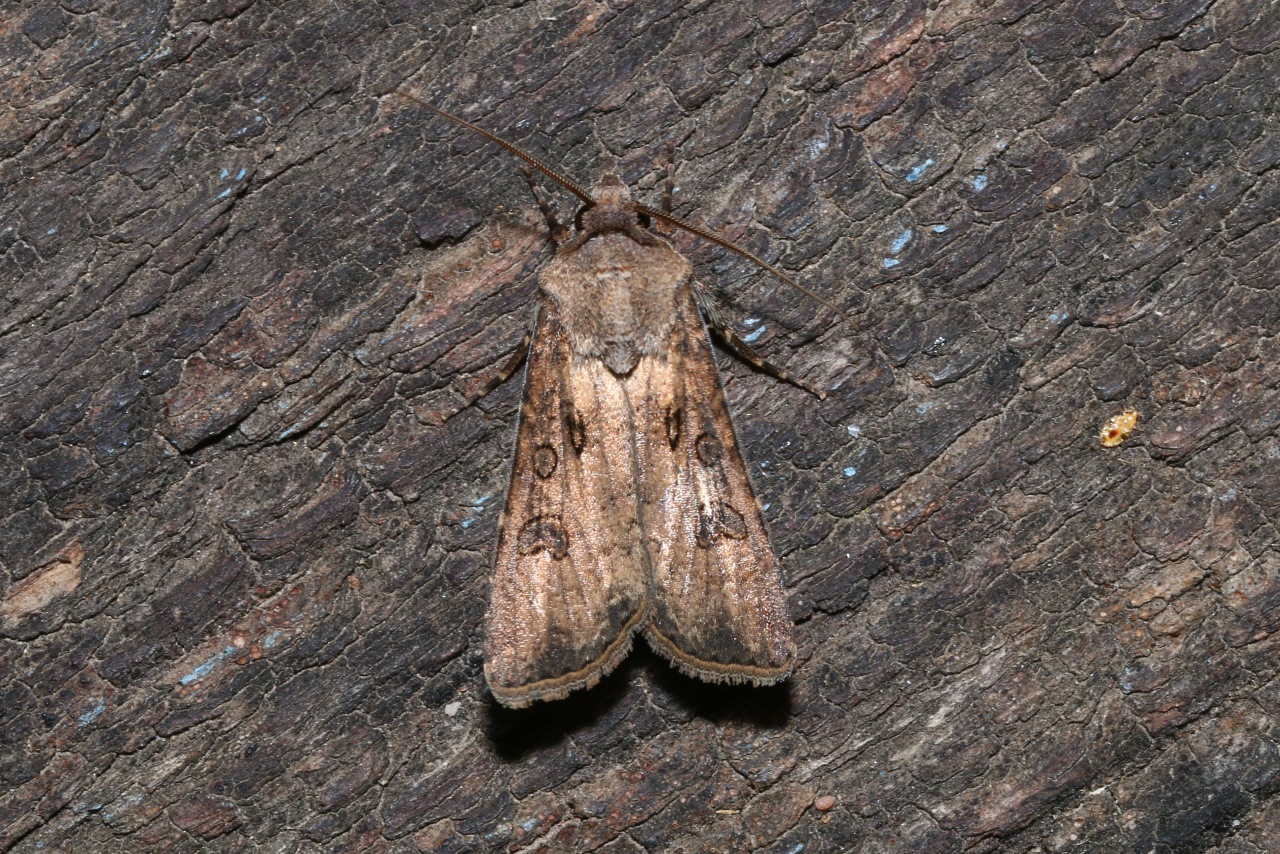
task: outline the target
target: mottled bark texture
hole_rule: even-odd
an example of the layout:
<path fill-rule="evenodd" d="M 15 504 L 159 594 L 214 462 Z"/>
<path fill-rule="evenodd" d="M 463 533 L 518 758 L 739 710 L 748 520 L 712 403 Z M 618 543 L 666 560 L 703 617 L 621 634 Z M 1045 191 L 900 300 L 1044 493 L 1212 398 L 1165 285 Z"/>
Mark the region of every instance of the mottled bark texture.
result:
<path fill-rule="evenodd" d="M 271 851 L 1272 852 L 1280 850 L 1280 552 L 1280 396 L 1278 6 L 1269 0 L 539 2 L 535 3 L 30 0 L 6 6 L 0 34 L 0 752 L 0 848 L 22 851 Z M 550 254 L 545 226 L 512 158 L 390 93 L 408 89 L 501 132 L 589 184 L 612 168 L 655 204 L 674 143 L 677 212 L 738 239 L 856 316 L 855 328 L 734 256 L 676 236 L 737 327 L 780 366 L 832 392 L 824 402 L 722 356 L 728 397 L 786 576 L 801 658 L 789 686 L 713 688 L 684 678 L 641 649 L 596 689 L 521 713 L 499 710 L 484 690 L 478 650 L 491 554 L 513 438 L 518 381 L 471 402 L 508 359 L 533 316 L 533 272 Z M 1118 449 L 1099 446 L 1099 426 L 1128 407 L 1142 412 L 1141 428 Z"/>

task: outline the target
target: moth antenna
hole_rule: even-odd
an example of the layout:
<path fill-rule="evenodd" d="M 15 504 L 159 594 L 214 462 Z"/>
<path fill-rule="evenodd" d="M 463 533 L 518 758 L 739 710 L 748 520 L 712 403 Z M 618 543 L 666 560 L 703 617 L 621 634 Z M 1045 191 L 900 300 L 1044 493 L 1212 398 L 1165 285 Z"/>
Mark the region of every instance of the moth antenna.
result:
<path fill-rule="evenodd" d="M 749 251 L 704 229 L 645 205 L 637 203 L 635 208 L 638 212 L 676 226 L 746 258 L 772 274 L 779 279 L 835 312 L 849 324 L 853 324 L 852 318 L 839 307 Z M 458 124 L 495 143 L 563 186 L 588 206 L 596 206 L 596 200 L 576 183 L 513 144 L 488 131 L 411 94 L 396 90 L 396 94 Z"/>
<path fill-rule="evenodd" d="M 786 283 L 835 312 L 853 327 L 853 319 L 840 308 L 775 267 L 749 251 L 702 228 L 642 204 L 637 204 L 636 208 L 639 212 L 664 221 L 738 254 L 748 259 Z"/>
<path fill-rule="evenodd" d="M 474 132 L 495 143 L 526 162 L 548 177 L 562 185 L 588 206 L 594 206 L 597 201 L 577 184 L 514 145 L 492 133 L 415 96 L 396 90 L 396 94 L 456 123 Z"/>

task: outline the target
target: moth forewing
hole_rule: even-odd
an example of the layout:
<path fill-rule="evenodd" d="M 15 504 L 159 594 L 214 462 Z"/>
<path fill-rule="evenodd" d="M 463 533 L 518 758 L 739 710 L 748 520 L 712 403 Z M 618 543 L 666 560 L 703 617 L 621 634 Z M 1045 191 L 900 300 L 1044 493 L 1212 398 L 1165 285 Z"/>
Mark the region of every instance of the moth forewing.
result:
<path fill-rule="evenodd" d="M 698 314 L 691 285 L 686 284 L 679 299 L 669 354 L 636 428 L 645 432 L 641 456 L 643 506 L 641 515 L 647 543 L 653 604 L 643 630 L 649 643 L 683 672 L 713 682 L 772 684 L 790 674 L 795 655 L 792 629 L 776 559 L 736 439 L 705 328 Z"/>
<path fill-rule="evenodd" d="M 559 699 L 578 688 L 591 686 L 628 654 L 634 630 L 646 614 L 647 592 L 646 566 L 635 508 L 635 448 L 622 431 L 601 428 L 630 420 L 629 402 L 598 361 L 579 361 L 553 308 L 541 313 L 530 352 L 508 497 L 501 523 L 492 582 L 485 649 L 485 673 L 492 692 L 505 706 L 520 707 L 541 699 Z"/>

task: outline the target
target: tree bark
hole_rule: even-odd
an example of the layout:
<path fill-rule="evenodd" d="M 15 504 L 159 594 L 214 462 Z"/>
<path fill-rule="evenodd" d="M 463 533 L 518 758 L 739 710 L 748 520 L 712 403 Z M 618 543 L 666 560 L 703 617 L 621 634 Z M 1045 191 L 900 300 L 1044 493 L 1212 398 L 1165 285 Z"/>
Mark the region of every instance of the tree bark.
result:
<path fill-rule="evenodd" d="M 27 0 L 0 29 L 0 283 L 0 851 L 141 851 L 1272 852 L 1280 850 L 1280 552 L 1276 551 L 1280 493 L 1280 124 L 1276 121 L 1280 11 L 1268 0 L 918 2 L 310 3 Z M 854 317 L 852 324 L 737 257 L 682 233 L 672 238 L 753 345 L 787 371 L 830 392 L 823 402 L 719 353 L 729 403 L 783 568 L 802 659 L 790 682 L 774 688 L 712 687 L 681 677 L 643 648 L 598 687 L 518 713 L 497 707 L 484 686 L 480 650 L 489 569 L 521 392 L 517 378 L 482 396 L 531 323 L 549 236 L 514 158 L 395 93 L 437 103 L 507 138 L 587 186 L 611 170 L 655 206 L 672 161 L 676 211 L 772 261 Z M 1116 448 L 1103 448 L 1098 431 L 1124 410 L 1139 412 L 1138 430 Z"/>

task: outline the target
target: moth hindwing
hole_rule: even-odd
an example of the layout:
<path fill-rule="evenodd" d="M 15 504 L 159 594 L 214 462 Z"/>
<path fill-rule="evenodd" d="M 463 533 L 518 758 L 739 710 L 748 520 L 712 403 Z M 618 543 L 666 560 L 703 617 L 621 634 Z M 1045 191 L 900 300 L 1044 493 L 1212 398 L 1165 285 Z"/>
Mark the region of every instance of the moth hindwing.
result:
<path fill-rule="evenodd" d="M 542 300 L 530 350 L 509 490 L 498 537 L 485 644 L 485 674 L 493 695 L 504 705 L 517 708 L 592 686 L 626 657 L 637 631 L 681 672 L 712 682 L 773 684 L 789 676 L 796 650 L 778 567 L 740 452 L 702 320 L 690 263 L 662 238 L 641 225 L 641 216 L 655 216 L 701 234 L 705 232 L 635 202 L 618 176 L 606 174 L 593 196 L 496 136 L 423 102 L 418 102 L 504 146 L 578 195 L 585 205 L 572 237 L 552 221 L 552 231 L 565 237 L 538 277 Z"/>

